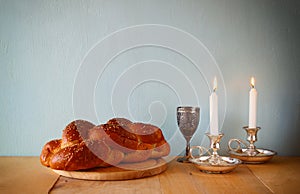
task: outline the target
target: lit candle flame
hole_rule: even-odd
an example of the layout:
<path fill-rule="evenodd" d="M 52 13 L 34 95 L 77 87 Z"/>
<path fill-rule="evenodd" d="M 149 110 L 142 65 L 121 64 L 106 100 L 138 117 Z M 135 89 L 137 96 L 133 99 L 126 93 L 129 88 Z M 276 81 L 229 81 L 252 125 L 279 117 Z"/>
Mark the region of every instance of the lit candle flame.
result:
<path fill-rule="evenodd" d="M 251 77 L 251 81 L 250 82 L 251 88 L 254 88 L 255 86 L 255 81 L 254 77 Z"/>
<path fill-rule="evenodd" d="M 214 78 L 213 91 L 215 92 L 217 88 L 217 78 L 215 76 Z"/>

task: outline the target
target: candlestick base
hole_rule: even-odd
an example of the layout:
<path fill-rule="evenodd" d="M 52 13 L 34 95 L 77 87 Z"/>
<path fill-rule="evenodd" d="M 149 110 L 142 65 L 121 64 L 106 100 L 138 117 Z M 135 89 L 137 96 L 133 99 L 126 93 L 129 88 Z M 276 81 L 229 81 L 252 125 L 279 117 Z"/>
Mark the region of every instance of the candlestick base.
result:
<path fill-rule="evenodd" d="M 248 128 L 247 126 L 242 128 L 247 132 L 247 141 L 250 143 L 248 144 L 242 140 L 238 139 L 230 139 L 228 143 L 229 153 L 231 157 L 233 157 L 237 158 L 241 160 L 245 163 L 262 163 L 266 162 L 272 158 L 273 156 L 277 154 L 277 153 L 271 150 L 263 149 L 257 149 L 255 145 L 254 144 L 257 140 L 257 133 L 259 129 L 260 131 L 260 127 L 252 128 Z M 233 141 L 237 145 L 235 149 L 232 145 Z"/>
<path fill-rule="evenodd" d="M 223 134 L 213 135 L 209 133 L 206 133 L 210 140 L 210 147 L 208 150 L 207 148 L 200 146 L 192 146 L 190 150 L 190 154 L 191 158 L 189 160 L 201 171 L 207 173 L 211 173 L 218 174 L 231 172 L 233 170 L 241 163 L 240 159 L 221 156 L 216 151 L 220 149 L 220 141 L 223 136 Z M 193 155 L 193 150 L 196 150 L 194 149 L 198 149 L 199 152 L 197 157 Z M 212 150 L 212 153 L 210 153 L 210 149 Z M 207 153 L 209 155 L 204 155 Z"/>

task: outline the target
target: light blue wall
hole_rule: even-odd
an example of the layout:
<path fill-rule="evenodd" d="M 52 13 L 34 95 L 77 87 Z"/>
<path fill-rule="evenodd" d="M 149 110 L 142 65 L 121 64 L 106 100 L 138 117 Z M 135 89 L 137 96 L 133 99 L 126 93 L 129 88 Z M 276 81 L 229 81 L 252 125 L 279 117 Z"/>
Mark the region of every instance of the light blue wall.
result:
<path fill-rule="evenodd" d="M 181 0 L 153 1 L 65 1 L 16 1 L 0 0 L 0 143 L 0 155 L 39 155 L 42 146 L 50 139 L 59 138 L 65 125 L 75 118 L 83 117 L 96 123 L 103 123 L 115 115 L 125 116 L 133 120 L 148 121 L 161 126 L 168 140 L 183 150 L 184 139 L 179 136 L 174 137 L 177 130 L 175 111 L 176 107 L 181 104 L 199 105 L 201 109 L 201 122 L 192 144 L 208 145 L 204 133 L 208 131 L 209 115 L 208 97 L 210 93 L 213 75 L 216 74 L 220 83 L 219 93 L 220 124 L 225 135 L 221 145 L 224 151 L 229 138 L 245 138 L 245 133 L 242 129 L 248 122 L 248 102 L 249 80 L 252 75 L 256 77 L 259 95 L 258 110 L 258 124 L 261 128 L 257 146 L 275 150 L 281 155 L 300 155 L 300 148 L 298 140 L 300 136 L 300 87 L 299 83 L 300 63 L 300 1 L 266 0 L 219 0 L 185 1 Z M 114 58 L 105 69 L 99 69 L 105 66 L 100 61 L 114 52 L 116 48 L 122 48 L 123 41 L 146 40 L 148 31 L 160 29 L 168 34 L 153 33 L 149 44 L 158 42 L 178 48 L 184 48 L 188 54 L 179 52 L 163 46 L 147 45 L 127 50 Z M 147 32 L 128 36 L 124 32 L 119 40 L 111 34 L 119 29 L 142 25 L 150 28 Z M 95 63 L 91 73 L 99 76 L 96 81 L 84 73 L 83 80 L 78 81 L 85 63 Z M 92 56 L 95 49 L 110 37 L 110 42 L 98 56 Z M 85 115 L 81 109 L 90 106 L 95 109 L 96 117 L 89 117 L 89 113 Z M 90 81 L 96 85 L 88 85 L 79 94 L 75 87 L 86 81 Z M 88 89 L 93 89 L 93 98 L 84 98 Z M 196 44 L 189 47 L 183 46 L 192 38 Z M 186 56 L 195 55 L 194 65 Z M 177 37 L 178 41 L 169 42 Z"/>

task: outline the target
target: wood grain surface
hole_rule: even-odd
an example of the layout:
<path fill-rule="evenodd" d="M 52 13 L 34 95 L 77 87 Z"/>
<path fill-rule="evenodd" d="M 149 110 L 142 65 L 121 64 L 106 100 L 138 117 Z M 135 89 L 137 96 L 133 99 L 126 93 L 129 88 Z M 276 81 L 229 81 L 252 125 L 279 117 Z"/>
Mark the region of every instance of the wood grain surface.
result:
<path fill-rule="evenodd" d="M 10 194 L 11 193 L 15 194 L 16 193 L 47 193 L 53 186 L 59 177 L 59 176 L 47 168 L 41 165 L 38 157 L 0 157 L 0 193 Z"/>
<path fill-rule="evenodd" d="M 241 165 L 231 173 L 223 174 L 207 174 L 199 171 L 193 164 L 185 163 L 177 163 L 175 160 L 168 164 L 168 169 L 164 172 L 158 175 L 141 179 L 118 181 L 85 181 L 61 177 L 51 191 L 51 193 L 119 193 L 132 193 L 155 194 L 173 194 L 180 193 L 178 194 L 211 193 L 268 193 L 272 193 L 249 169 L 246 165 Z"/>
<path fill-rule="evenodd" d="M 183 163 L 179 163 L 174 160 L 168 163 L 167 169 L 158 175 L 129 180 L 116 180 L 112 181 L 104 180 L 83 180 L 59 176 L 50 169 L 40 165 L 38 157 L 0 157 L 0 193 L 81 193 L 106 193 L 113 194 L 126 193 L 161 194 L 178 194 L 225 193 L 241 193 L 245 194 L 250 193 L 285 193 L 300 193 L 299 187 L 300 183 L 300 157 L 289 157 L 275 156 L 269 163 L 255 165 L 253 164 L 241 164 L 232 172 L 225 174 L 207 174 L 199 171 L 193 164 Z"/>

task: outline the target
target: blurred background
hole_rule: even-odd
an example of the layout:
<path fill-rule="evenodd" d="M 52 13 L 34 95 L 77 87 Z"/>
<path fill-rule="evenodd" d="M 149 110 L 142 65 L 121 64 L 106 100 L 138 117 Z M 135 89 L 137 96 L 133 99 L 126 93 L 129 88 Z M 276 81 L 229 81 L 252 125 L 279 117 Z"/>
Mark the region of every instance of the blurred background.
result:
<path fill-rule="evenodd" d="M 258 134 L 257 146 L 277 151 L 279 155 L 300 156 L 300 78 L 300 1 L 268 0 L 225 0 L 216 0 L 116 1 L 83 1 L 76 0 L 46 1 L 14 0 L 8 1 L 0 0 L 0 133 L 0 156 L 10 155 L 33 156 L 39 155 L 42 147 L 49 140 L 59 138 L 64 127 L 74 119 L 87 119 L 98 125 L 113 117 L 126 117 L 134 121 L 150 122 L 161 127 L 167 140 L 171 142 L 175 154 L 184 150 L 185 141 L 178 131 L 176 116 L 176 107 L 182 105 L 201 106 L 200 124 L 192 140 L 192 145 L 209 145 L 204 134 L 209 131 L 209 96 L 212 89 L 213 75 L 217 75 L 219 86 L 219 128 L 225 135 L 221 142 L 222 152 L 226 153 L 228 139 L 234 138 L 246 139 L 246 134 L 242 127 L 248 125 L 249 83 L 251 76 L 255 77 L 258 94 L 257 123 L 261 128 Z M 119 47 L 126 39 L 126 29 L 143 26 L 145 31 L 149 25 L 163 29 L 167 34 L 153 33 L 153 38 L 167 44 L 177 38 L 178 48 L 186 47 L 187 40 L 194 40 L 189 51 L 199 52 L 199 61 L 191 61 L 186 54 L 164 46 L 146 45 L 130 48 L 122 53 L 115 53 L 114 49 Z M 97 79 L 85 87 L 94 89 L 90 99 L 85 98 L 84 83 L 82 92 L 77 88 L 84 64 L 95 63 L 89 71 L 96 72 Z M 94 118 L 80 113 L 81 109 L 73 108 L 86 106 L 92 106 Z M 97 62 L 97 48 L 106 40 L 110 41 L 99 55 L 99 64 Z M 112 61 L 100 61 L 105 55 L 116 54 Z M 143 38 L 143 34 L 133 34 L 127 40 Z M 123 35 L 123 39 L 109 39 L 118 33 Z M 178 32 L 179 36 L 170 36 L 172 32 Z M 89 75 L 82 78 L 89 81 Z"/>

